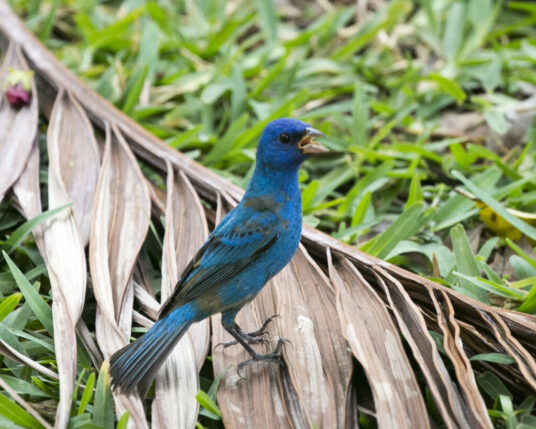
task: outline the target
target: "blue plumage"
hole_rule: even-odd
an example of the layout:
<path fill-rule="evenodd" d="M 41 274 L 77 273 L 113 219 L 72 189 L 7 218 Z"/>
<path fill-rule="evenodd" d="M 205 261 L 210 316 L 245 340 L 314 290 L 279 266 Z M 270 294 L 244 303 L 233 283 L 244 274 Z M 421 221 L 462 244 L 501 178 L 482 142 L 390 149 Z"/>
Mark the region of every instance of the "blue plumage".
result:
<path fill-rule="evenodd" d="M 268 280 L 281 270 L 290 260 L 296 251 L 301 235 L 301 197 L 298 184 L 298 168 L 310 154 L 326 151 L 323 147 L 311 139 L 322 134 L 302 122 L 291 119 L 279 119 L 268 124 L 263 131 L 257 150 L 257 161 L 255 171 L 242 200 L 218 225 L 186 268 L 172 295 L 162 307 L 159 321 L 142 337 L 114 354 L 111 358 L 110 372 L 113 384 L 125 392 L 131 392 L 137 385 L 144 389 L 149 385 L 162 363 L 190 325 L 221 311 L 223 327 L 251 354 L 253 360 L 277 361 L 280 344 L 274 353 L 266 355 L 258 355 L 249 344 L 255 341 L 255 334 L 249 335 L 241 330 L 234 321 L 236 314 L 244 305 L 255 297 Z"/>

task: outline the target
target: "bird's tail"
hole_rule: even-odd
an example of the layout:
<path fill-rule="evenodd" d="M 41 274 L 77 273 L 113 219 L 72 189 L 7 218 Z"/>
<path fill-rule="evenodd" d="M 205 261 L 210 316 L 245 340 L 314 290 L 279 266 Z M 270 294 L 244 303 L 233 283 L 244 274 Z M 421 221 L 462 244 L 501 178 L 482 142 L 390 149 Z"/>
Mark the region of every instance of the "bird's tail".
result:
<path fill-rule="evenodd" d="M 177 309 L 169 314 L 164 318 L 156 322 L 150 330 L 140 338 L 113 354 L 110 359 L 110 373 L 113 387 L 117 388 L 123 393 L 131 393 L 137 386 L 140 391 L 148 389 L 157 372 L 165 360 L 182 336 L 193 322 L 192 312 L 188 305 Z"/>

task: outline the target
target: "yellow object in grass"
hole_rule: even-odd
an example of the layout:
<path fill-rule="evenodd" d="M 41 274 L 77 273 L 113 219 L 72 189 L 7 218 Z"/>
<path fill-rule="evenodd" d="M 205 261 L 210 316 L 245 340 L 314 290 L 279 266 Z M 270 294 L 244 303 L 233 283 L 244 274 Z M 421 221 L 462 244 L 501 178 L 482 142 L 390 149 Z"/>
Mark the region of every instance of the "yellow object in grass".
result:
<path fill-rule="evenodd" d="M 492 209 L 472 194 L 464 189 L 458 188 L 456 191 L 466 197 L 474 201 L 476 206 L 480 209 L 479 215 L 483 223 L 493 232 L 498 236 L 511 239 L 513 241 L 519 241 L 523 236 L 522 232 L 512 225 Z M 536 226 L 536 214 L 524 212 L 509 208 L 507 208 L 508 212 L 527 223 L 533 226 Z M 528 240 L 532 242 L 534 240 Z"/>

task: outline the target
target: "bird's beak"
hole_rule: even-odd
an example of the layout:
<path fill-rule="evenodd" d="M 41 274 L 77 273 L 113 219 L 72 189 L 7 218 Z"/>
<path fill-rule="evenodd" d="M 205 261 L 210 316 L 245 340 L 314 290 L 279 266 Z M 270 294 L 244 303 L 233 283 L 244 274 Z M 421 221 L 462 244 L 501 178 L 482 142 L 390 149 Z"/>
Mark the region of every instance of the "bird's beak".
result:
<path fill-rule="evenodd" d="M 311 140 L 315 137 L 324 137 L 324 134 L 317 130 L 311 127 L 308 127 L 305 134 L 298 144 L 298 149 L 304 154 L 314 154 L 328 152 L 329 150 L 318 142 Z"/>

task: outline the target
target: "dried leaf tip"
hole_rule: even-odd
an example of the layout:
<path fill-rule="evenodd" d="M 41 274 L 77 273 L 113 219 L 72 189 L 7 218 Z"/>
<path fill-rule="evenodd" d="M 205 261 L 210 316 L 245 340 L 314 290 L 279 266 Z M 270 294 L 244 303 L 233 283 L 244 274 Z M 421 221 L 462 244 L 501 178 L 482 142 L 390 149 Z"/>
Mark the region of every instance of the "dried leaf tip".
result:
<path fill-rule="evenodd" d="M 19 109 L 25 106 L 29 105 L 32 93 L 31 91 L 32 87 L 32 77 L 34 72 L 30 70 L 21 70 L 10 68 L 4 83 L 3 87 L 7 101 L 14 108 Z"/>

